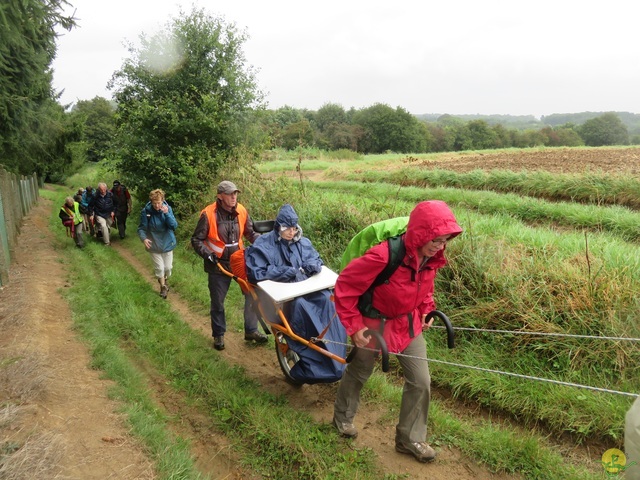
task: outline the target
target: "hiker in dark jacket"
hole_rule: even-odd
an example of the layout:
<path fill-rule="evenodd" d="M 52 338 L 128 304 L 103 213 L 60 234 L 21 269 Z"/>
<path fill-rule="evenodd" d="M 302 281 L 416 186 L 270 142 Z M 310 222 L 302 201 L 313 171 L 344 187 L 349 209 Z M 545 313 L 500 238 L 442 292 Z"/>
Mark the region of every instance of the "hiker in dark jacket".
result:
<path fill-rule="evenodd" d="M 101 182 L 98 186 L 98 191 L 95 196 L 91 201 L 89 205 L 90 216 L 90 220 L 96 223 L 102 233 L 103 241 L 106 246 L 110 246 L 110 229 L 113 223 L 115 215 L 115 207 L 112 193 L 107 190 L 107 185 Z"/>
<path fill-rule="evenodd" d="M 171 275 L 173 259 L 173 251 L 176 246 L 175 230 L 178 224 L 174 216 L 172 209 L 165 200 L 165 193 L 160 189 L 156 189 L 150 192 L 149 201 L 141 211 L 140 220 L 137 232 L 146 249 L 150 253 L 154 266 L 154 272 L 160 286 L 160 295 L 166 299 L 169 288 L 167 281 Z"/>
<path fill-rule="evenodd" d="M 118 231 L 121 239 L 125 239 L 126 221 L 128 216 L 131 212 L 132 206 L 132 201 L 128 189 L 117 180 L 114 180 L 111 192 L 113 195 L 113 199 L 115 206 L 115 218 Z"/>
<path fill-rule="evenodd" d="M 80 202 L 81 209 L 81 213 L 83 213 L 84 227 L 84 231 L 89 231 L 92 237 L 95 233 L 94 225 L 90 220 L 90 209 L 89 205 L 94 197 L 96 193 L 92 186 L 87 186 L 82 194 Z"/>
<path fill-rule="evenodd" d="M 191 240 L 194 251 L 204 259 L 204 269 L 207 273 L 211 304 L 210 311 L 212 334 L 214 341 L 213 345 L 216 350 L 225 349 L 224 336 L 226 329 L 226 320 L 224 302 L 230 286 L 231 278 L 221 272 L 216 265 L 218 261 L 226 270 L 231 271 L 230 258 L 233 253 L 243 248 L 243 237 L 250 242 L 254 242 L 260 235 L 253 229 L 253 222 L 247 210 L 237 199 L 240 191 L 233 182 L 224 180 L 217 185 L 217 200 L 203 209 Z M 245 295 L 244 321 L 245 341 L 263 343 L 268 341 L 267 337 L 258 330 L 258 318 L 250 295 Z"/>

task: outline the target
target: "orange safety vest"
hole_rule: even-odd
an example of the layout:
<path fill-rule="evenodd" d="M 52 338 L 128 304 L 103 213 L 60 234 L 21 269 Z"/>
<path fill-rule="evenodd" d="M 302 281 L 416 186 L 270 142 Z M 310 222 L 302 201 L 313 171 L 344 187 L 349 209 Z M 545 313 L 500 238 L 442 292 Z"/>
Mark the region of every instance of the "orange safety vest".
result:
<path fill-rule="evenodd" d="M 201 215 L 203 213 L 207 215 L 209 227 L 208 235 L 205 244 L 218 258 L 222 257 L 225 247 L 230 246 L 238 246 L 241 250 L 243 247 L 243 242 L 242 238 L 248 215 L 246 208 L 239 203 L 237 204 L 236 209 L 238 214 L 239 232 L 239 238 L 237 243 L 230 244 L 226 244 L 218 236 L 216 216 L 217 206 L 217 202 L 214 202 L 201 211 Z"/>

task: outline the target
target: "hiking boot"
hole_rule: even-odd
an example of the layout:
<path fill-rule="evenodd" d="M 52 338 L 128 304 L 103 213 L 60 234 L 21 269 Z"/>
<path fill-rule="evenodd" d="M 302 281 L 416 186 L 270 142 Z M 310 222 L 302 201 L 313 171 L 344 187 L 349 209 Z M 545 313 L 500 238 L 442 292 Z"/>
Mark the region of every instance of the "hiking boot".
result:
<path fill-rule="evenodd" d="M 224 336 L 218 336 L 214 337 L 213 347 L 217 350 L 222 351 L 220 350 L 224 350 L 225 347 L 224 342 Z"/>
<path fill-rule="evenodd" d="M 345 438 L 355 439 L 359 433 L 356 428 L 352 423 L 346 422 L 341 422 L 337 421 L 334 416 L 333 424 L 341 436 Z"/>
<path fill-rule="evenodd" d="M 245 333 L 245 341 L 254 341 L 257 343 L 265 343 L 268 341 L 268 337 L 258 331 L 257 331 L 249 333 Z"/>
<path fill-rule="evenodd" d="M 417 461 L 424 463 L 429 462 L 434 460 L 436 456 L 435 450 L 426 443 L 422 442 L 409 442 L 411 443 L 396 442 L 395 448 L 397 452 L 401 453 L 410 454 L 414 456 Z"/>
<path fill-rule="evenodd" d="M 164 299 L 166 299 L 167 298 L 168 288 L 166 285 L 162 285 L 160 291 L 160 296 Z"/>

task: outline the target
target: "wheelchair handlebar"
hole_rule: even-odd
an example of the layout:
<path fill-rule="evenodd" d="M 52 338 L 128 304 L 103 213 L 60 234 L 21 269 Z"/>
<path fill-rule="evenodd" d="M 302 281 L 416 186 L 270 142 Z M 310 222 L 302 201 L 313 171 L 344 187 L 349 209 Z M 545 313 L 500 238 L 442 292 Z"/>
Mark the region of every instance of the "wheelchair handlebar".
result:
<path fill-rule="evenodd" d="M 447 344 L 449 349 L 453 349 L 455 345 L 454 342 L 454 331 L 451 323 L 448 317 L 442 312 L 438 310 L 433 310 L 426 316 L 425 321 L 427 324 L 432 318 L 437 317 L 442 320 L 446 328 L 447 334 Z"/>
<path fill-rule="evenodd" d="M 364 332 L 364 336 L 372 336 L 376 341 L 380 349 L 381 353 L 381 367 L 383 372 L 388 372 L 389 368 L 389 356 L 387 346 L 381 334 L 375 330 L 369 329 Z M 346 358 L 346 363 L 350 363 L 353 359 L 358 349 L 358 347 L 354 345 L 350 353 Z"/>

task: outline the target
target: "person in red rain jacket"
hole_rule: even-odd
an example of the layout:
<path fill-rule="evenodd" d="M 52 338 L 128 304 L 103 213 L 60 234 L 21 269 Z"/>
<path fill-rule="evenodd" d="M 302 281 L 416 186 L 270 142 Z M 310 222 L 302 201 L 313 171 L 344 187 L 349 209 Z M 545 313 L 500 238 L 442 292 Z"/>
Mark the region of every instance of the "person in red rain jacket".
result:
<path fill-rule="evenodd" d="M 430 327 L 432 322 L 425 323 L 425 316 L 434 309 L 434 281 L 437 270 L 447 265 L 444 253 L 447 242 L 463 231 L 445 202 L 434 200 L 419 203 L 410 214 L 407 230 L 403 237 L 406 253 L 403 262 L 386 282 L 374 288 L 372 305 L 386 317 L 382 333 L 390 353 L 402 353 L 398 358 L 405 380 L 398 423 L 396 427 L 395 447 L 398 452 L 413 455 L 420 463 L 435 459 L 436 453 L 427 443 L 427 421 L 430 399 L 430 376 L 426 355 L 426 345 L 421 333 Z M 334 409 L 333 424 L 341 435 L 350 438 L 357 437 L 357 430 L 353 424 L 359 403 L 360 391 L 372 372 L 375 358 L 373 352 L 362 347 L 372 346 L 370 337 L 363 334 L 367 329 L 380 330 L 380 320 L 363 317 L 358 308 L 358 301 L 389 262 L 389 249 L 386 240 L 368 250 L 364 255 L 351 261 L 340 274 L 335 285 L 335 298 L 337 314 L 358 350 L 352 362 L 348 365 L 338 388 Z"/>

